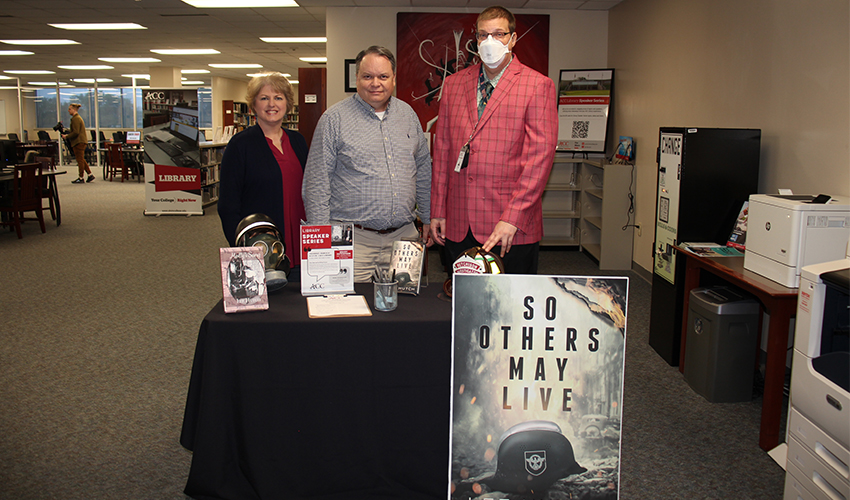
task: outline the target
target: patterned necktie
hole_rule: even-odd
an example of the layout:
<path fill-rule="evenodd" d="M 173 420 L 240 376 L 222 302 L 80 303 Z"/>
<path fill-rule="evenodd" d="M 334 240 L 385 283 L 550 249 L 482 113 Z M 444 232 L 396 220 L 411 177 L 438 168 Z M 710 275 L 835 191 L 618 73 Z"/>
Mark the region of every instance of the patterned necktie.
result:
<path fill-rule="evenodd" d="M 489 80 L 484 80 L 484 82 L 479 84 L 479 90 L 481 97 L 478 106 L 478 114 L 480 119 L 482 115 L 486 105 L 494 89 L 493 85 L 491 84 Z M 483 74 L 482 77 L 483 80 Z"/>

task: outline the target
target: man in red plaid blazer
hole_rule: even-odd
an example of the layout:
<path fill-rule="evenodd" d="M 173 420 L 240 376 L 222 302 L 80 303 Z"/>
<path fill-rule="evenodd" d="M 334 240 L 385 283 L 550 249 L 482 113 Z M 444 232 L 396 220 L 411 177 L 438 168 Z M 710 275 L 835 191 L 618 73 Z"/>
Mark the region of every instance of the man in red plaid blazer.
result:
<path fill-rule="evenodd" d="M 443 87 L 435 137 L 431 194 L 431 232 L 436 242 L 445 245 L 448 260 L 451 264 L 464 250 L 479 245 L 488 251 L 496 247 L 509 273 L 536 274 L 540 241 L 543 235 L 541 197 L 552 167 L 558 132 L 556 89 L 551 79 L 522 64 L 511 52 L 517 41 L 515 17 L 503 7 L 490 7 L 480 14 L 475 25 L 481 62 L 446 78 Z"/>

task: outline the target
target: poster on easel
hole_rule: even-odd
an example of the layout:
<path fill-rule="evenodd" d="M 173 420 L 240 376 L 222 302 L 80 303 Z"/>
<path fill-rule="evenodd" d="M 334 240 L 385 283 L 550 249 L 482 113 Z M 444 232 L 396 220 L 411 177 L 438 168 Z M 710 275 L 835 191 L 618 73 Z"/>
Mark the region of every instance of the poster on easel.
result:
<path fill-rule="evenodd" d="M 201 182 L 199 138 L 200 137 L 197 89 L 166 89 L 143 89 L 143 132 L 145 179 L 145 215 L 203 215 Z"/>
<path fill-rule="evenodd" d="M 558 106 L 559 130 L 556 150 L 581 153 L 605 153 L 611 101 L 613 96 L 614 69 L 599 69 L 597 70 L 561 70 L 558 91 Z"/>
<path fill-rule="evenodd" d="M 455 274 L 453 286 L 453 327 L 450 453 L 448 499 L 455 500 L 474 498 L 506 498 L 512 500 L 552 498 L 617 498 L 619 493 L 620 446 L 628 287 L 628 278 L 607 276 L 467 275 Z"/>

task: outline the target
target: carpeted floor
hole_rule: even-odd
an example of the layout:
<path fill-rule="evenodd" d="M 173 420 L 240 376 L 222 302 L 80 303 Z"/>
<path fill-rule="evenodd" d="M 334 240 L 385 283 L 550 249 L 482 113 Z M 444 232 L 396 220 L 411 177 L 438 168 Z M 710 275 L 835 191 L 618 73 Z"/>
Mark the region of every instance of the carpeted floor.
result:
<path fill-rule="evenodd" d="M 96 182 L 72 186 L 73 172 L 58 178 L 63 210 L 61 227 L 50 221 L 45 235 L 34 222 L 25 224 L 22 241 L 12 232 L 0 231 L 0 302 L 4 317 L 0 333 L 0 499 L 181 499 L 192 456 L 178 442 L 197 331 L 202 318 L 221 296 L 217 248 L 226 245 L 214 207 L 208 208 L 205 216 L 144 217 L 144 185 L 137 182 L 105 182 L 95 168 Z M 620 495 L 624 499 L 780 499 L 785 473 L 757 445 L 761 400 L 732 404 L 711 404 L 691 390 L 676 368 L 668 366 L 647 344 L 650 285 L 634 273 L 603 273 L 630 276 Z M 590 259 L 578 251 L 542 251 L 540 274 L 602 275 Z M 436 252 L 430 252 L 430 287 L 440 286 L 444 278 Z"/>

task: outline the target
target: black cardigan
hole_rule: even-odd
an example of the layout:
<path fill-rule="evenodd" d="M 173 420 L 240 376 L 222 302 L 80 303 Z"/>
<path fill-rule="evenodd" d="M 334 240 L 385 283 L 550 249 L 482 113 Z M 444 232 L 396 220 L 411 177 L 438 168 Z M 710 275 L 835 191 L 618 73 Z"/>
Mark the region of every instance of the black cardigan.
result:
<path fill-rule="evenodd" d="M 262 213 L 270 217 L 275 223 L 283 236 L 285 230 L 284 222 L 282 185 L 283 181 L 280 169 L 260 127 L 254 125 L 234 136 L 227 145 L 222 159 L 218 211 L 225 236 L 231 246 L 235 246 L 237 226 L 244 217 L 256 213 Z M 305 139 L 301 134 L 295 131 L 284 129 L 303 170 L 307 159 L 308 149 Z"/>

